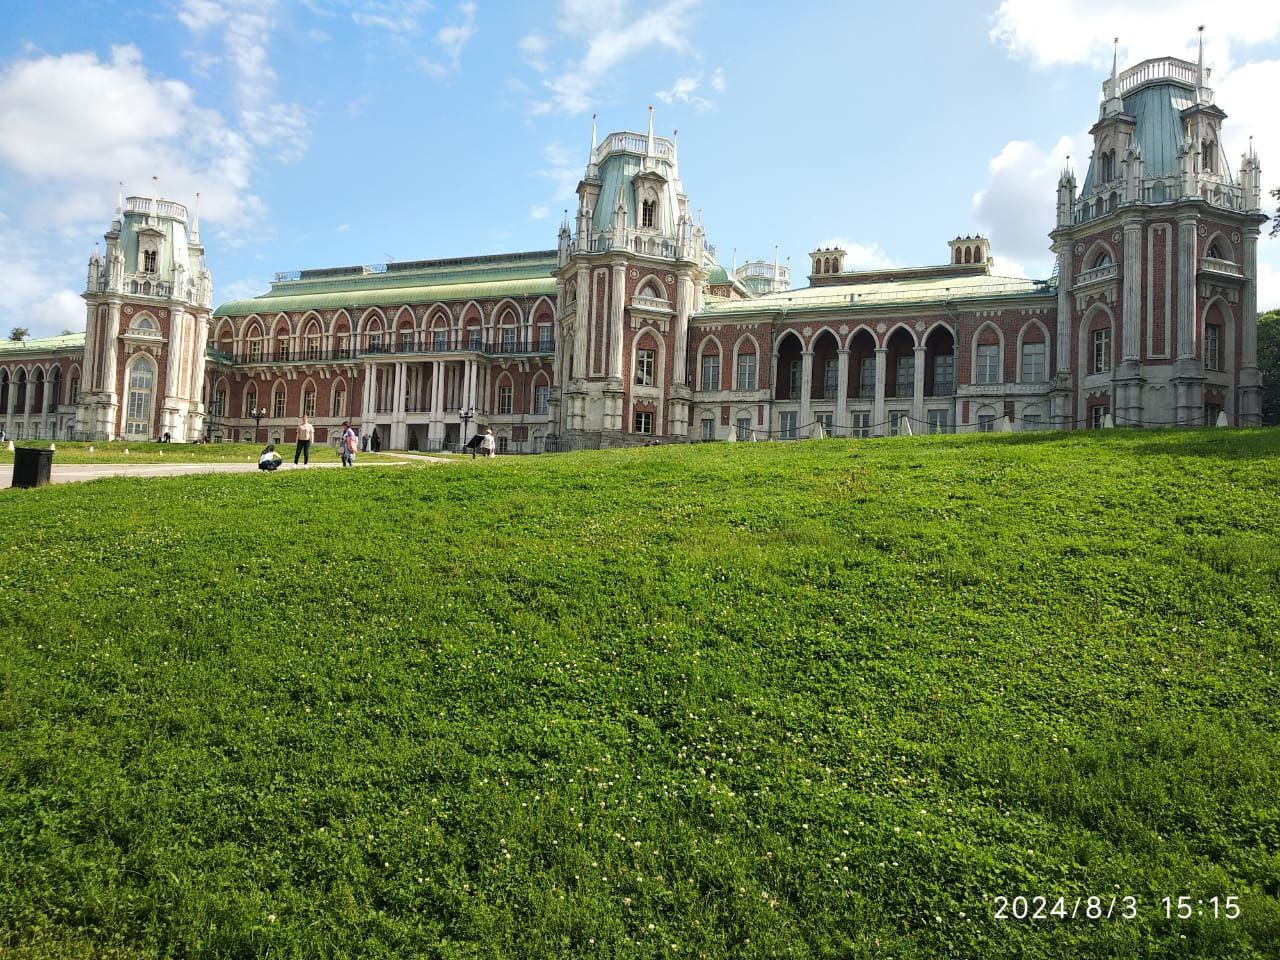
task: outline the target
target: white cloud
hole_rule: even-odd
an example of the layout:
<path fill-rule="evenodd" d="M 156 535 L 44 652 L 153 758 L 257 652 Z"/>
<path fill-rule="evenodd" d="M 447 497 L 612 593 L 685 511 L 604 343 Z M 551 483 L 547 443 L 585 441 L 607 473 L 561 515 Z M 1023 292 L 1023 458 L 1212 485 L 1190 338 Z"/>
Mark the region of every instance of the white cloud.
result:
<path fill-rule="evenodd" d="M 541 220 L 546 219 L 550 212 L 550 209 L 547 205 L 540 204 L 529 207 L 529 213 L 530 219 L 537 220 Z"/>
<path fill-rule="evenodd" d="M 1209 11 L 1201 0 L 1127 0 L 1122 4 L 1107 0 L 1062 0 L 1051 5 L 1038 0 L 1003 0 L 992 19 L 991 39 L 1005 47 L 1014 58 L 1027 60 L 1039 67 L 1074 64 L 1110 68 L 1114 37 L 1120 40 L 1121 66 L 1149 58 L 1169 55 L 1194 58 L 1196 45 L 1195 25 L 1205 24 L 1206 63 L 1217 64 L 1219 72 L 1228 69 L 1234 46 L 1264 42 L 1280 35 L 1280 5 L 1273 0 L 1217 0 Z"/>
<path fill-rule="evenodd" d="M 0 125 L 7 133 L 0 141 L 0 162 L 20 174 L 30 185 L 31 214 L 55 226 L 101 222 L 115 201 L 117 179 L 123 179 L 133 189 L 149 191 L 151 175 L 160 175 L 164 195 L 185 201 L 202 192 L 202 212 L 211 220 L 224 222 L 246 216 L 257 201 L 248 193 L 252 155 L 249 145 L 217 112 L 198 107 L 192 90 L 183 83 L 155 77 L 147 73 L 136 47 L 116 47 L 108 63 L 87 52 L 18 60 L 0 74 Z"/>
<path fill-rule="evenodd" d="M 723 68 L 718 67 L 713 73 L 709 82 L 712 89 L 718 93 L 724 93 L 727 85 Z"/>
<path fill-rule="evenodd" d="M 415 34 L 421 30 L 421 16 L 431 8 L 431 4 L 425 0 L 371 0 L 352 12 L 352 18 L 356 25 L 384 29 L 396 35 Z"/>
<path fill-rule="evenodd" d="M 855 271 L 889 269 L 899 266 L 877 242 L 862 243 L 840 236 L 834 236 L 816 246 L 820 249 L 836 247 L 845 251 L 844 271 Z"/>
<path fill-rule="evenodd" d="M 517 46 L 526 64 L 539 72 L 545 72 L 550 66 L 547 56 L 549 48 L 549 41 L 542 35 L 534 33 L 523 37 L 518 41 Z"/>
<path fill-rule="evenodd" d="M 440 28 L 434 38 L 443 58 L 443 62 L 425 56 L 418 59 L 418 67 L 438 80 L 455 73 L 460 69 L 462 53 L 466 45 L 476 32 L 475 22 L 477 10 L 476 3 L 464 2 L 458 6 L 459 19 Z"/>
<path fill-rule="evenodd" d="M 668 104 L 680 102 L 691 105 L 699 112 L 704 112 L 713 106 L 712 102 L 695 94 L 701 84 L 701 75 L 689 75 L 677 77 L 670 89 L 656 92 L 655 96 L 661 101 Z"/>
<path fill-rule="evenodd" d="M 666 0 L 649 9 L 633 9 L 630 0 L 561 0 L 557 25 L 558 32 L 571 43 L 584 43 L 581 55 L 571 60 L 562 73 L 543 81 L 545 97 L 530 104 L 530 114 L 539 115 L 556 110 L 573 116 L 587 112 L 599 97 L 599 88 L 622 62 L 657 48 L 684 55 L 692 52 L 688 41 L 689 23 L 701 0 Z"/>
<path fill-rule="evenodd" d="M 1063 137 L 1047 151 L 1031 141 L 1010 141 L 989 164 L 989 184 L 976 193 L 972 201 L 975 218 L 990 241 L 995 257 L 1003 262 L 1015 261 L 1033 270 L 1050 260 L 1048 233 L 1055 224 L 1057 182 L 1070 154 L 1079 179 L 1083 179 L 1083 170 L 1090 147 L 1088 133 L 1082 132 L 1072 137 Z"/>
<path fill-rule="evenodd" d="M 1258 266 L 1258 300 L 1257 305 L 1259 313 L 1271 310 L 1280 309 L 1280 267 L 1262 258 L 1268 254 L 1273 262 L 1280 263 L 1280 255 L 1268 251 L 1264 253 L 1260 251 Z"/>
<path fill-rule="evenodd" d="M 308 148 L 309 126 L 305 112 L 299 105 L 280 102 L 275 99 L 277 77 L 270 65 L 268 49 L 276 0 L 183 0 L 178 19 L 195 34 L 200 35 L 214 27 L 222 29 L 226 62 L 232 67 L 242 131 L 255 146 L 273 149 L 282 162 L 300 161 Z"/>

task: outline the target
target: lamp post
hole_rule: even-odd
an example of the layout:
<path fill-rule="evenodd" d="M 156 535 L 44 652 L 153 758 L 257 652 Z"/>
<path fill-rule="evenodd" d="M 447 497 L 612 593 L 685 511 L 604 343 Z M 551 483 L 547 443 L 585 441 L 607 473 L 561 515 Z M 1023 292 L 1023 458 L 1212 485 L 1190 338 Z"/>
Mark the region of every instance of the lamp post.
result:
<path fill-rule="evenodd" d="M 255 428 L 254 441 L 256 444 L 258 434 L 260 430 L 260 423 L 267 413 L 267 409 L 263 407 L 252 411 L 251 410 L 251 415 L 255 420 Z"/>
<path fill-rule="evenodd" d="M 469 409 L 463 409 L 460 414 L 460 419 L 462 423 L 462 432 L 464 436 L 461 441 L 462 444 L 468 443 L 471 438 L 465 436 L 469 431 L 469 424 L 474 415 L 474 411 Z"/>

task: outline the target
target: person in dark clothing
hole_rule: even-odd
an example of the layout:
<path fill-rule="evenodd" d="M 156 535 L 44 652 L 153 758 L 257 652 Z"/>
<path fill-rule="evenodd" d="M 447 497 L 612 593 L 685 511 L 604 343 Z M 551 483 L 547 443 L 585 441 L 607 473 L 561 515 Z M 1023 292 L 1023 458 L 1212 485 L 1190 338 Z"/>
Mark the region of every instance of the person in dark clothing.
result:
<path fill-rule="evenodd" d="M 470 450 L 473 459 L 476 458 L 478 449 L 483 441 L 483 438 L 481 434 L 477 433 L 469 440 L 465 446 L 465 449 Z"/>
<path fill-rule="evenodd" d="M 374 453 L 380 451 L 381 441 L 380 437 L 376 428 L 372 431 L 371 442 L 371 446 Z"/>

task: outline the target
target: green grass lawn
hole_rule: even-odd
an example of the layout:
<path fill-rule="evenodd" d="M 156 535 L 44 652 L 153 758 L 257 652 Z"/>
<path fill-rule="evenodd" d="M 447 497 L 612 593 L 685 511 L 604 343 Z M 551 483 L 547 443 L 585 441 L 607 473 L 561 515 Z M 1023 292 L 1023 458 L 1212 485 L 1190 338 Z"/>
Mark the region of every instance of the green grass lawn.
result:
<path fill-rule="evenodd" d="M 19 957 L 504 957 L 1273 958 L 1280 955 L 1280 432 L 1224 430 L 706 445 L 522 458 L 445 470 L 367 470 L 119 481 L 0 494 L 0 952 Z M 1134 919 L 1101 919 L 996 920 L 996 896 L 1062 896 L 1137 897 Z M 1238 897 L 1239 918 L 1164 920 L 1163 897 Z"/>
<path fill-rule="evenodd" d="M 101 442 L 53 441 L 55 447 L 54 466 L 63 463 L 73 464 L 162 463 L 202 463 L 256 461 L 266 443 L 171 444 L 124 441 Z M 332 443 L 312 443 L 311 460 L 323 462 L 338 462 L 340 458 Z M 51 441 L 16 440 L 15 447 L 35 447 L 47 450 Z M 277 444 L 277 450 L 285 459 L 292 461 L 295 444 Z M 14 457 L 5 444 L 0 446 L 0 464 L 12 464 Z M 392 458 L 386 452 L 378 454 L 364 453 L 357 457 Z"/>

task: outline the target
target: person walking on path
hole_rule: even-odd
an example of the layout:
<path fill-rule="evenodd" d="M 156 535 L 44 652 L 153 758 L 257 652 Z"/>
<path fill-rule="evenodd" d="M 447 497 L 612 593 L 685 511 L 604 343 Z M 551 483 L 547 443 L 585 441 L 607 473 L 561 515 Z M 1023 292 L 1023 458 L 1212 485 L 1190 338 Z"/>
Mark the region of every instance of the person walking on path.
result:
<path fill-rule="evenodd" d="M 298 428 L 294 462 L 297 467 L 300 455 L 302 458 L 304 467 L 309 466 L 309 455 L 314 436 L 314 426 L 309 422 L 309 417 L 304 415 Z"/>
<path fill-rule="evenodd" d="M 496 448 L 496 441 L 491 429 L 487 429 L 484 437 L 481 442 L 481 448 L 486 458 L 490 458 L 494 456 Z"/>
<path fill-rule="evenodd" d="M 376 428 L 373 429 L 371 437 L 371 448 L 373 452 L 379 452 L 381 447 L 381 439 Z"/>
<path fill-rule="evenodd" d="M 348 422 L 344 422 L 340 445 L 340 449 L 343 467 L 353 466 L 357 447 L 359 442 L 357 435 Z"/>

